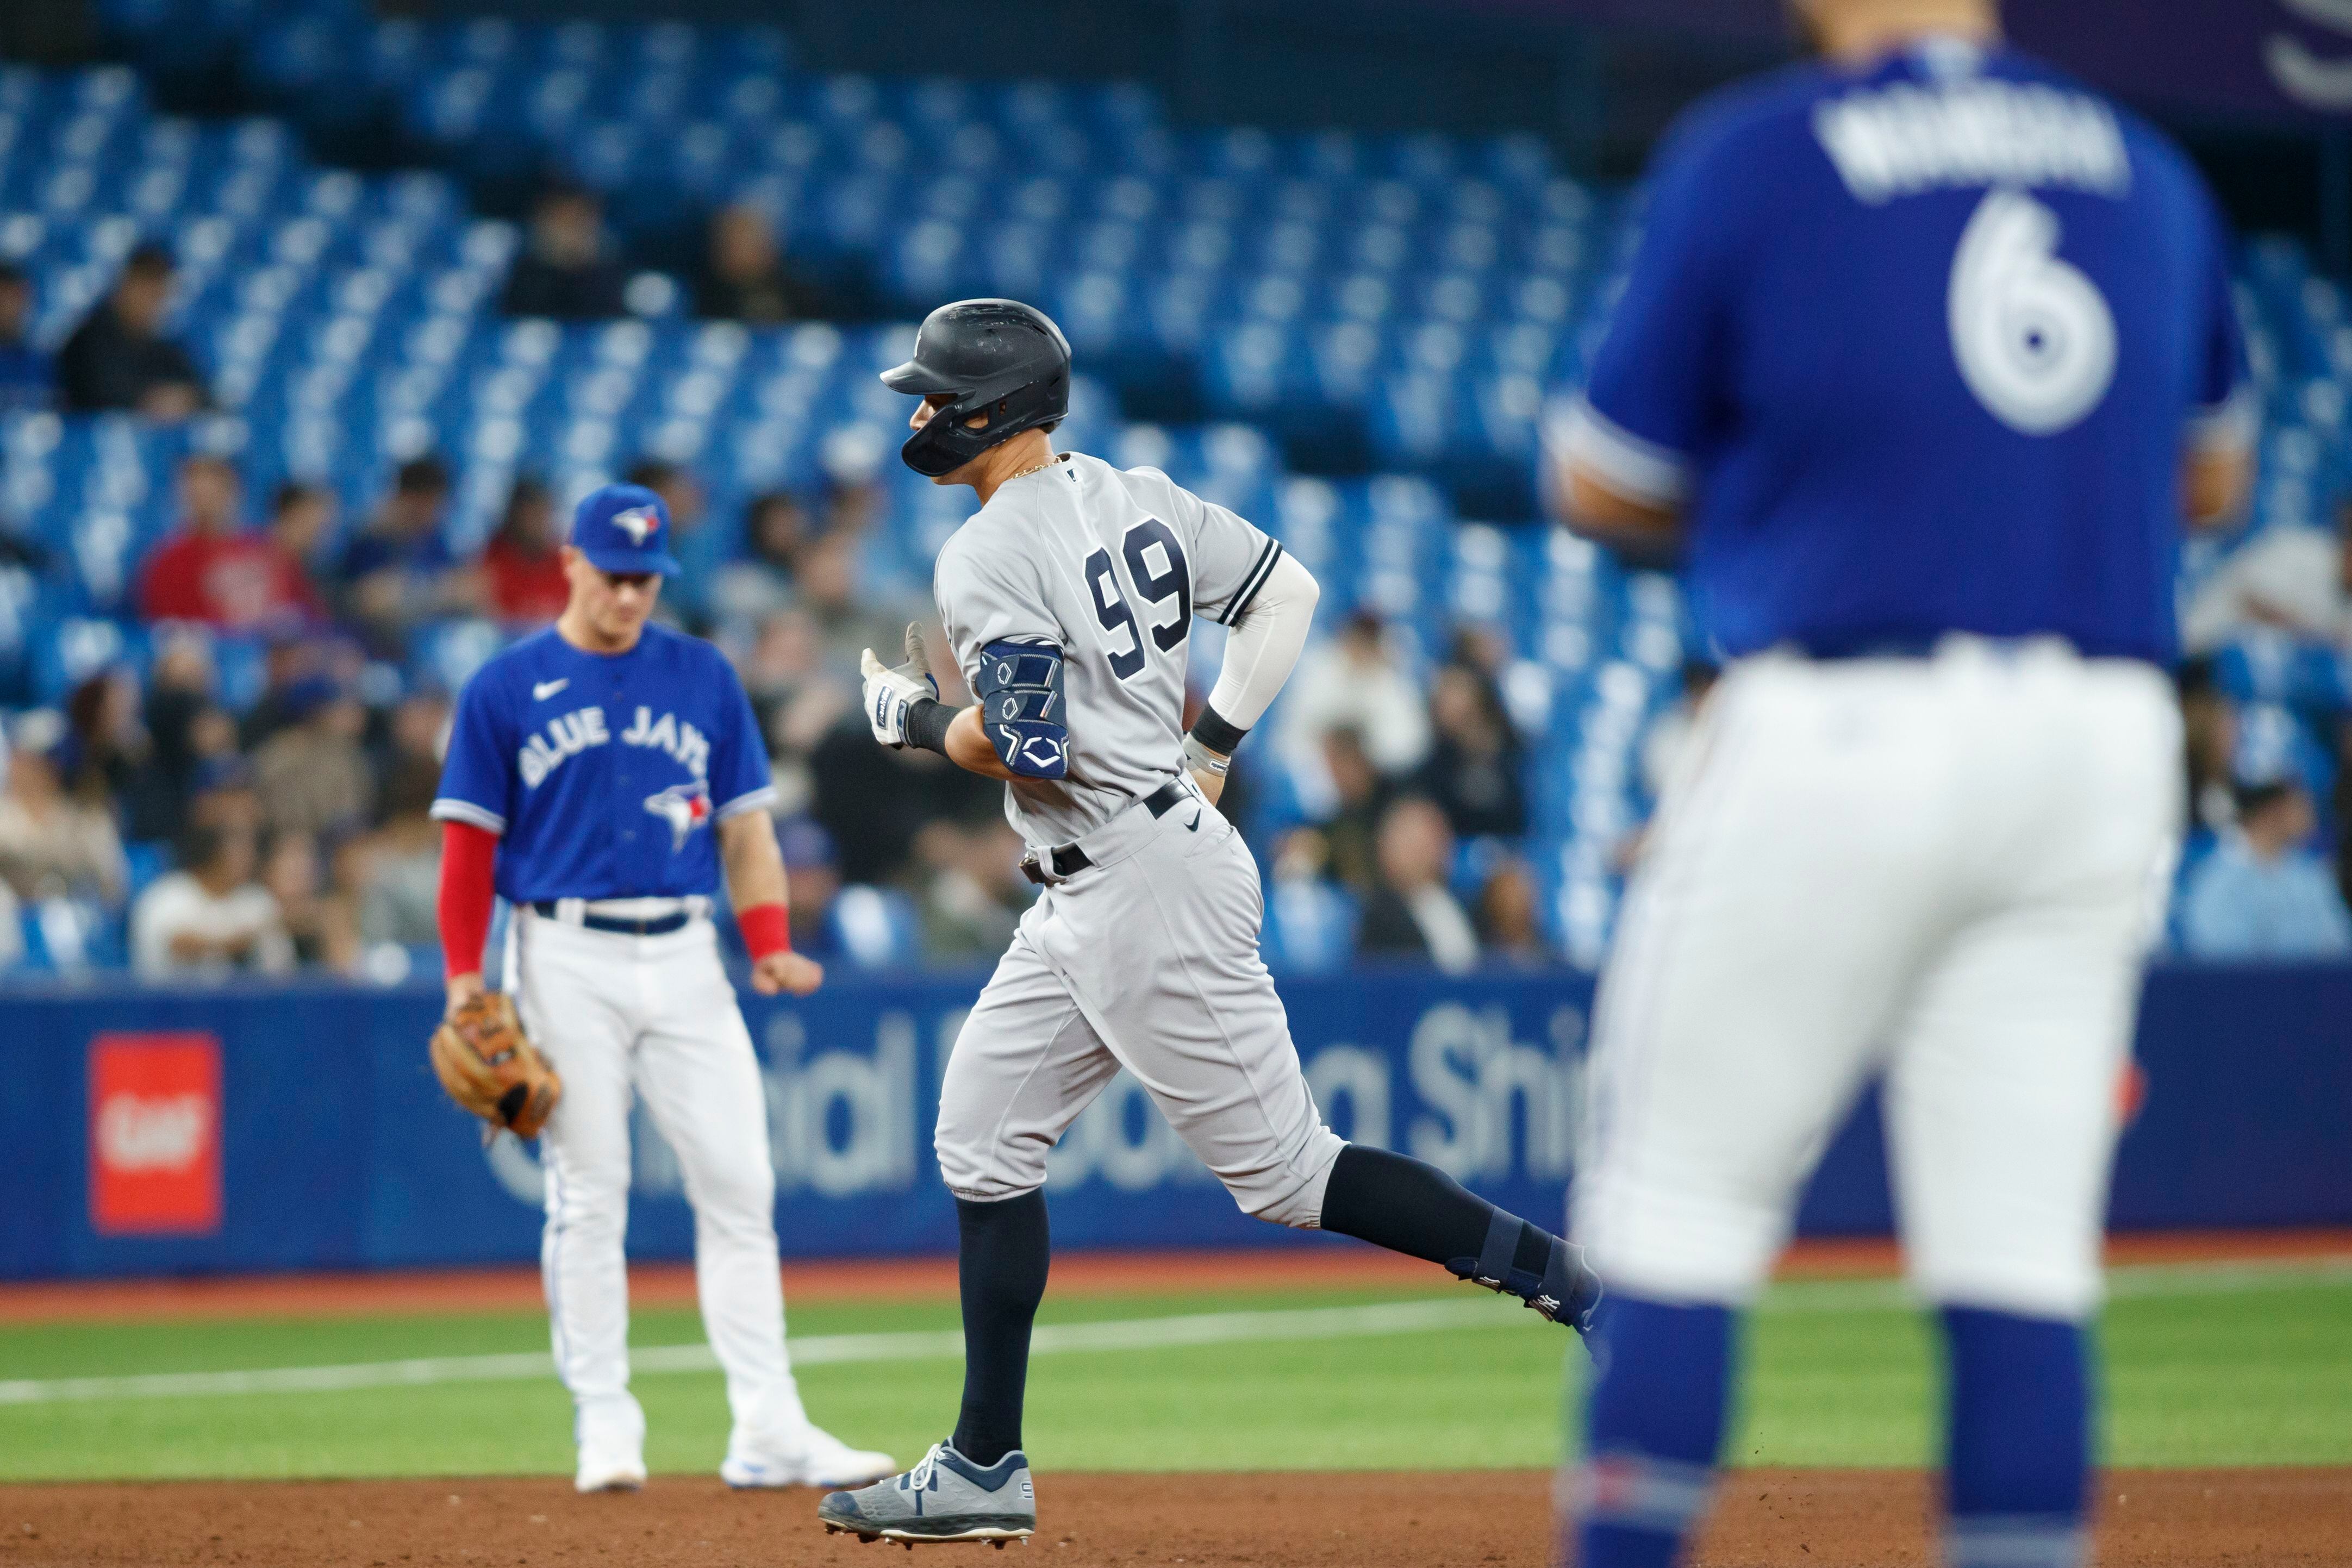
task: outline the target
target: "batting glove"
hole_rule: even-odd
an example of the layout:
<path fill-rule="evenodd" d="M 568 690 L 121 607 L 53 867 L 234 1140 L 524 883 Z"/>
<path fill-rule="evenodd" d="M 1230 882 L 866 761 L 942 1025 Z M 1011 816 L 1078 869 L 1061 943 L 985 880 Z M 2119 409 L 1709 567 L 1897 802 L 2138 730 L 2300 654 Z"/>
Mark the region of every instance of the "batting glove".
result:
<path fill-rule="evenodd" d="M 865 710 L 876 740 L 887 747 L 901 748 L 907 744 L 905 727 L 908 709 L 917 701 L 938 698 L 939 686 L 929 670 L 927 657 L 918 628 L 910 624 L 908 635 L 908 662 L 896 667 L 883 665 L 871 648 L 864 649 L 861 661 Z"/>

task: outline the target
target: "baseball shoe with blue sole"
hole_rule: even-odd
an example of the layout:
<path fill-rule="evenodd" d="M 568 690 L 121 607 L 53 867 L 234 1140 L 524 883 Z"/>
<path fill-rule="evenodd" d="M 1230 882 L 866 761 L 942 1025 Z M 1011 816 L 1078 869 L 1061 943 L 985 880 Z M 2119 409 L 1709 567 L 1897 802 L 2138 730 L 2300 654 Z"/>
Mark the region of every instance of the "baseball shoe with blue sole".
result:
<path fill-rule="evenodd" d="M 828 1532 L 853 1533 L 865 1542 L 886 1540 L 906 1544 L 987 1541 L 1001 1548 L 1010 1542 L 1027 1539 L 1035 1530 L 1036 1517 L 1033 1481 L 1024 1456 L 1016 1449 L 989 1467 L 980 1467 L 944 1442 L 936 1444 L 913 1469 L 854 1491 L 832 1491 L 820 1503 L 819 1519 Z"/>
<path fill-rule="evenodd" d="M 727 1485 L 737 1490 L 814 1487 L 828 1490 L 860 1487 L 895 1474 L 896 1461 L 885 1452 L 856 1449 L 812 1423 L 787 1437 L 766 1437 L 738 1431 L 719 1472 Z"/>

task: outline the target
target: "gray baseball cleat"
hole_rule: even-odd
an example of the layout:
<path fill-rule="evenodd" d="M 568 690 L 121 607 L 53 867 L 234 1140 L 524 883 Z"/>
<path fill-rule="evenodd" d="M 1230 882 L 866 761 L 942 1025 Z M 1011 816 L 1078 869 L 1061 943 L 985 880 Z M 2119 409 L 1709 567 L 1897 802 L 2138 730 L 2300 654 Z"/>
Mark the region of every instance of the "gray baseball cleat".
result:
<path fill-rule="evenodd" d="M 854 1533 L 865 1542 L 888 1539 L 911 1548 L 918 1542 L 988 1541 L 1001 1549 L 1010 1541 L 1026 1539 L 1034 1531 L 1036 1518 L 1033 1482 L 1024 1455 L 1016 1449 L 986 1469 L 977 1465 L 942 1441 L 910 1470 L 853 1491 L 831 1491 L 820 1503 L 819 1519 L 828 1532 Z"/>

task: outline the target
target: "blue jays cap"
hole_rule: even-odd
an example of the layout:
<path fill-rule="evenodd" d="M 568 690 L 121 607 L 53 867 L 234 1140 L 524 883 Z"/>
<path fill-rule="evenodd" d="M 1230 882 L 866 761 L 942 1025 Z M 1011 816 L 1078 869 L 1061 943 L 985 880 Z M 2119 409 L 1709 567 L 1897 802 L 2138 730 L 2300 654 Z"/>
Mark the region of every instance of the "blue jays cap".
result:
<path fill-rule="evenodd" d="M 666 505 L 654 491 L 636 485 L 606 485 L 583 497 L 575 510 L 568 538 L 600 570 L 615 574 L 654 573 L 666 577 L 677 575 L 682 569 L 668 550 L 671 523 Z"/>

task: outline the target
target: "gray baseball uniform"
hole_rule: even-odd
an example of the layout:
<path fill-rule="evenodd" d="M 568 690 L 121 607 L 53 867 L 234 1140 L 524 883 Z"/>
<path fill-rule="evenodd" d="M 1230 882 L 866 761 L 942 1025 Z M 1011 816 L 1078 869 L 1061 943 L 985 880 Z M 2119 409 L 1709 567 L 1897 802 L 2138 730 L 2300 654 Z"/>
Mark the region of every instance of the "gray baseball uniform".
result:
<path fill-rule="evenodd" d="M 1257 952 L 1263 901 L 1255 865 L 1237 832 L 1194 789 L 1181 764 L 1187 644 L 1194 613 L 1228 622 L 1244 613 L 1281 553 L 1259 528 L 1147 468 L 1122 472 L 1092 456 L 1071 454 L 1051 467 L 1004 485 L 940 551 L 935 579 L 938 606 L 960 667 L 975 689 L 983 649 L 1003 641 L 1053 645 L 1063 653 L 1066 776 L 1007 785 L 1007 816 L 1050 866 L 1053 850 L 1076 842 L 1090 864 L 1050 883 L 1028 914 L 961 1032 L 945 1073 L 936 1145 L 945 1184 L 962 1198 L 1010 1198 L 1043 1186 L 1047 1151 L 1123 1064 L 1142 1083 L 1175 1129 L 1250 1214 L 1312 1228 L 1340 1140 L 1324 1125 L 1304 1079 L 1282 1005 Z M 1144 802 L 1172 779 L 1184 793 L 1158 815 Z"/>

